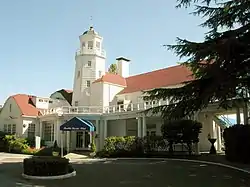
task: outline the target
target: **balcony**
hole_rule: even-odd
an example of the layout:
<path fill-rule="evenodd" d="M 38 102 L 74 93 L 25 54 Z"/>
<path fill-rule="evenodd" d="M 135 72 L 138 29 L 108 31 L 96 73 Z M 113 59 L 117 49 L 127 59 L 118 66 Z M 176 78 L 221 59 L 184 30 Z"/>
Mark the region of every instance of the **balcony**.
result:
<path fill-rule="evenodd" d="M 155 102 L 151 102 L 133 103 L 125 104 L 110 106 L 105 107 L 97 106 L 80 106 L 76 107 L 72 106 L 68 107 L 59 107 L 47 110 L 41 112 L 43 116 L 44 115 L 55 114 L 61 115 L 68 114 L 113 114 L 117 113 L 134 112 L 142 111 L 153 107 L 169 104 L 168 103 L 167 101 L 157 102 L 156 100 Z"/>
<path fill-rule="evenodd" d="M 76 56 L 79 56 L 87 54 L 88 55 L 97 55 L 105 58 L 106 56 L 106 51 L 102 49 L 98 48 L 80 48 L 82 49 L 78 49 L 76 53 Z"/>

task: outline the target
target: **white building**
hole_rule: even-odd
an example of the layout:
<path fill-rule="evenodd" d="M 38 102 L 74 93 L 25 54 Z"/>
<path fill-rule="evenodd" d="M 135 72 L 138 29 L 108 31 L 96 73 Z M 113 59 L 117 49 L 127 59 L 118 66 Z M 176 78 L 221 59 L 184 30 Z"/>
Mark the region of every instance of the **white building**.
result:
<path fill-rule="evenodd" d="M 185 67 L 179 65 L 146 73 L 133 76 L 129 76 L 129 70 L 130 60 L 123 57 L 117 58 L 117 74 L 106 73 L 106 54 L 103 48 L 103 39 L 92 27 L 80 36 L 80 49 L 76 52 L 75 57 L 76 62 L 74 76 L 73 92 L 68 90 L 59 90 L 52 94 L 49 98 L 45 98 L 20 94 L 9 97 L 5 103 L 0 114 L 0 130 L 16 134 L 25 137 L 33 137 L 36 135 L 40 136 L 45 140 L 47 145 L 52 145 L 55 140 L 60 144 L 61 137 L 70 141 L 62 143 L 71 150 L 88 148 L 91 137 L 87 131 L 74 131 L 70 133 L 65 133 L 61 136 L 60 126 L 75 117 L 79 117 L 79 120 L 83 119 L 91 121 L 95 125 L 97 137 L 95 140 L 99 150 L 103 147 L 104 139 L 108 136 L 131 136 L 161 135 L 160 131 L 162 120 L 160 116 L 146 116 L 140 112 L 150 107 L 152 107 L 163 104 L 167 104 L 168 100 L 144 102 L 142 98 L 142 91 L 163 87 L 178 87 L 183 85 L 182 82 L 192 80 L 191 72 Z M 216 117 L 220 112 L 214 105 L 199 113 L 194 117 L 204 125 L 200 137 L 199 147 L 201 151 L 209 151 L 210 145 L 207 139 L 208 134 L 218 139 L 216 147 L 219 151 L 221 148 L 221 125 Z"/>

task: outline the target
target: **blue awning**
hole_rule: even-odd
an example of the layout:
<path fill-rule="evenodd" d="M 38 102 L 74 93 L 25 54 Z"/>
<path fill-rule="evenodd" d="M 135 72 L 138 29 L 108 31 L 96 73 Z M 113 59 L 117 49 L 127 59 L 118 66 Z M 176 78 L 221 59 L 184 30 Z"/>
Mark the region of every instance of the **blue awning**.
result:
<path fill-rule="evenodd" d="M 95 131 L 95 128 L 94 124 L 89 121 L 79 117 L 75 117 L 71 119 L 65 123 L 60 126 L 60 130 L 63 131 L 72 131 L 85 130 L 91 132 Z"/>

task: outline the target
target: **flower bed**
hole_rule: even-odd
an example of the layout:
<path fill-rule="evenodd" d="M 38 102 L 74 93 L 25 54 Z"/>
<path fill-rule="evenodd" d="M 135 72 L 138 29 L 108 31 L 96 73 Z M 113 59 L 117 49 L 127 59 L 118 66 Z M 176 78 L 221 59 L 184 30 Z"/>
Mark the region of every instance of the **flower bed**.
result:
<path fill-rule="evenodd" d="M 30 176 L 56 176 L 65 175 L 74 172 L 74 170 L 72 166 L 70 165 L 69 160 L 69 159 L 57 157 L 49 156 L 38 157 L 34 156 L 34 157 L 24 159 L 23 164 L 23 174 Z"/>

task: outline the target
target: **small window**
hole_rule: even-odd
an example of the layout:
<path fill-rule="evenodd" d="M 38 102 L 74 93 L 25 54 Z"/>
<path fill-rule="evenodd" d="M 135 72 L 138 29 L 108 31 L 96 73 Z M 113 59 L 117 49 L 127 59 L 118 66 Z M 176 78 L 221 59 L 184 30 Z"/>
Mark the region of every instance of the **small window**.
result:
<path fill-rule="evenodd" d="M 9 112 L 13 111 L 12 110 L 12 104 L 10 104 L 9 107 Z"/>
<path fill-rule="evenodd" d="M 80 71 L 78 71 L 77 76 L 77 78 L 80 78 L 80 73 L 81 75 Z"/>
<path fill-rule="evenodd" d="M 78 106 L 79 102 L 78 104 L 78 101 L 75 101 L 75 106 Z"/>
<path fill-rule="evenodd" d="M 103 76 L 102 75 L 102 71 L 99 71 L 99 77 Z"/>
<path fill-rule="evenodd" d="M 88 49 L 93 49 L 93 41 L 88 41 Z"/>
<path fill-rule="evenodd" d="M 96 42 L 96 48 L 100 49 L 100 42 Z"/>
<path fill-rule="evenodd" d="M 85 42 L 83 42 L 82 45 L 82 47 L 85 47 Z"/>
<path fill-rule="evenodd" d="M 88 61 L 87 66 L 90 67 L 91 67 L 92 63 L 91 61 Z"/>
<path fill-rule="evenodd" d="M 88 80 L 86 81 L 87 87 L 90 87 L 91 82 L 89 81 L 91 80 Z"/>
<path fill-rule="evenodd" d="M 54 102 L 50 100 L 49 103 L 53 103 Z"/>
<path fill-rule="evenodd" d="M 41 99 L 39 99 L 39 102 L 43 102 L 43 100 Z"/>

